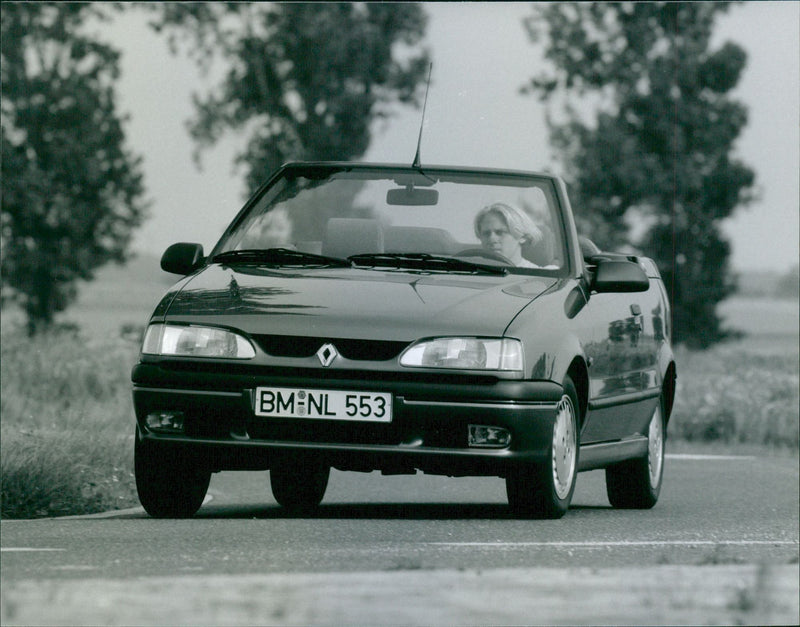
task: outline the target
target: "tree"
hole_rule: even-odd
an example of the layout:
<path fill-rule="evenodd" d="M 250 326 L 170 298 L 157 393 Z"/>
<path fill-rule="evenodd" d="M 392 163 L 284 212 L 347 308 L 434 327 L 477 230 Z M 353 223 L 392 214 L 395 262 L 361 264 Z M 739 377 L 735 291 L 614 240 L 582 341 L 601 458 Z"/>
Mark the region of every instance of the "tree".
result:
<path fill-rule="evenodd" d="M 270 172 L 287 160 L 296 159 L 345 161 L 361 156 L 368 147 L 372 120 L 389 116 L 391 104 L 415 102 L 416 89 L 428 66 L 427 52 L 413 54 L 413 48 L 423 37 L 427 18 L 418 4 L 405 3 L 167 3 L 151 9 L 159 12 L 151 23 L 157 31 L 168 33 L 174 51 L 183 43 L 205 71 L 222 61 L 226 70 L 222 82 L 206 94 L 193 96 L 197 115 L 188 123 L 199 152 L 215 144 L 227 130 L 242 130 L 250 139 L 236 162 L 245 165 L 248 188 L 259 186 Z"/>
<path fill-rule="evenodd" d="M 101 9 L 86 3 L 2 3 L 2 209 L 0 226 L 3 299 L 19 302 L 27 316 L 27 328 L 30 335 L 51 325 L 55 314 L 64 309 L 76 297 L 76 279 L 92 279 L 94 269 L 110 260 L 123 261 L 133 229 L 140 224 L 145 211 L 140 161 L 124 148 L 123 120 L 116 111 L 114 83 L 119 73 L 119 52 L 80 32 L 86 19 L 105 17 Z"/>
<path fill-rule="evenodd" d="M 696 347 L 705 347 L 726 337 L 715 307 L 734 290 L 734 283 L 728 263 L 730 248 L 721 231 L 720 222 L 749 201 L 756 176 L 750 168 L 731 155 L 733 144 L 747 121 L 747 109 L 728 94 L 737 83 L 747 60 L 742 48 L 729 42 L 711 51 L 710 42 L 715 16 L 728 10 L 728 3 L 649 2 L 595 3 L 556 3 L 538 7 L 526 23 L 534 43 L 546 37 L 546 58 L 553 67 L 533 79 L 523 91 L 536 93 L 548 104 L 551 135 L 571 186 L 581 229 L 603 247 L 617 247 L 630 237 L 628 225 L 632 220 L 647 225 L 643 236 L 634 244 L 656 260 L 672 296 L 675 339 Z M 559 95 L 565 103 L 560 121 L 553 110 Z"/>

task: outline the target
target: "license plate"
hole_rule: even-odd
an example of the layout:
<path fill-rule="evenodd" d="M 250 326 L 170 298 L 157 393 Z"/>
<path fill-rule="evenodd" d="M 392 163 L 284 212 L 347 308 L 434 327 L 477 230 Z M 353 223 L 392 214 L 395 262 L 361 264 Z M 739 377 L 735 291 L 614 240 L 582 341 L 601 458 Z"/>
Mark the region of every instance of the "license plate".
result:
<path fill-rule="evenodd" d="M 256 389 L 254 407 L 254 411 L 257 416 L 283 418 L 323 419 L 377 422 L 392 422 L 392 395 L 385 393 L 307 389 L 261 387 Z"/>

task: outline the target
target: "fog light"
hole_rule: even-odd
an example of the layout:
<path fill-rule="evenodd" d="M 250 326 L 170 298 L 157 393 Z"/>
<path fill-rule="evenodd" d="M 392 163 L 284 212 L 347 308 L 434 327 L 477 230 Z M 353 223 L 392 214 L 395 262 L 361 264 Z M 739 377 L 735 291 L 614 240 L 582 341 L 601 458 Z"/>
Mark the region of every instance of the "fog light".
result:
<path fill-rule="evenodd" d="M 148 414 L 145 421 L 148 430 L 159 432 L 183 432 L 184 428 L 184 413 L 179 411 L 161 411 Z"/>
<path fill-rule="evenodd" d="M 498 427 L 478 425 L 468 425 L 468 442 L 469 446 L 478 447 L 505 447 L 509 445 L 511 440 L 511 433 L 506 429 Z"/>

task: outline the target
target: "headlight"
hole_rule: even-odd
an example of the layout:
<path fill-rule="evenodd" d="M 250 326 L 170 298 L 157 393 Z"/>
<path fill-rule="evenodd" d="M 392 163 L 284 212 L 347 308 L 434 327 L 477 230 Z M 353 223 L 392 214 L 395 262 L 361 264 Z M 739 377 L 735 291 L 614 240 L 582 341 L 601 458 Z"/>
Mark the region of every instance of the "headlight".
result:
<path fill-rule="evenodd" d="M 523 371 L 522 343 L 518 340 L 505 338 L 437 338 L 418 342 L 406 350 L 400 358 L 400 364 L 407 367 L 468 369 L 473 370 Z"/>
<path fill-rule="evenodd" d="M 255 350 L 249 341 L 238 334 L 219 328 L 196 326 L 183 326 L 163 324 L 152 324 L 147 329 L 143 343 L 142 354 L 173 356 L 204 357 L 238 359 L 252 359 L 255 355 Z"/>

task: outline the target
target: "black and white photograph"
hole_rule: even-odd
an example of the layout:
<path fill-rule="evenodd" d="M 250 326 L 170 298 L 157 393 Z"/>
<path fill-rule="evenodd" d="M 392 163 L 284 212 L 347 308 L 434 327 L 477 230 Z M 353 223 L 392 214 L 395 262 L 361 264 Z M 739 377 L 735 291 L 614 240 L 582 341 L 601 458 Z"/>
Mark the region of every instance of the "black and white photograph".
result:
<path fill-rule="evenodd" d="M 610 2 L 48 2 L 0 1 L 0 279 L 0 621 L 4 625 L 314 625 L 800 625 L 800 1 Z"/>

